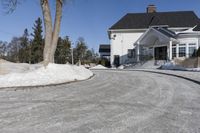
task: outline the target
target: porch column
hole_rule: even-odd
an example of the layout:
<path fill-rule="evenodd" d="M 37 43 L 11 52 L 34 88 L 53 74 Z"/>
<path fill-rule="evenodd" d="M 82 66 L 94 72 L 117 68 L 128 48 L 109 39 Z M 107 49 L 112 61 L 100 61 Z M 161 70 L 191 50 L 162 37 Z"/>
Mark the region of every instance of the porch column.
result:
<path fill-rule="evenodd" d="M 137 62 L 141 61 L 140 60 L 140 56 L 139 58 L 140 52 L 140 45 L 139 47 L 140 43 L 138 41 L 137 46 Z"/>
<path fill-rule="evenodd" d="M 169 60 L 172 60 L 172 41 L 170 39 L 169 46 Z"/>
<path fill-rule="evenodd" d="M 189 56 L 189 45 L 188 47 L 189 44 L 187 42 L 186 47 L 186 58 L 190 57 Z"/>

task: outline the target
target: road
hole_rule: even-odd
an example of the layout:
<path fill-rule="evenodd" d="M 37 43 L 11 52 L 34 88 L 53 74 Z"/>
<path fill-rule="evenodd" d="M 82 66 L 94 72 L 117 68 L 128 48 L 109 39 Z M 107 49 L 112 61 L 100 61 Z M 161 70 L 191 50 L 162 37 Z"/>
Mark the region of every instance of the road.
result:
<path fill-rule="evenodd" d="M 187 80 L 175 77 L 153 73 L 142 72 L 114 71 L 105 70 L 103 71 L 94 71 L 95 75 L 92 79 L 75 83 L 44 87 L 30 88 L 6 89 L 0 90 L 0 133 L 200 133 L 200 87 L 199 85 Z"/>

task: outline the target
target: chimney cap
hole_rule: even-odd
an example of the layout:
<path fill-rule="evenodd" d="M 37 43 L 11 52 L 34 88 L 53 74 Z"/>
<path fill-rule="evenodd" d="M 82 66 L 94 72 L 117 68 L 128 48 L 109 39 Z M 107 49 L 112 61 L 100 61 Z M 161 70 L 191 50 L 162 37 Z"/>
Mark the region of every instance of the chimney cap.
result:
<path fill-rule="evenodd" d="M 148 7 L 157 7 L 153 4 L 149 4 Z"/>
<path fill-rule="evenodd" d="M 153 4 L 149 4 L 147 7 L 147 13 L 152 13 L 156 12 L 156 6 Z"/>

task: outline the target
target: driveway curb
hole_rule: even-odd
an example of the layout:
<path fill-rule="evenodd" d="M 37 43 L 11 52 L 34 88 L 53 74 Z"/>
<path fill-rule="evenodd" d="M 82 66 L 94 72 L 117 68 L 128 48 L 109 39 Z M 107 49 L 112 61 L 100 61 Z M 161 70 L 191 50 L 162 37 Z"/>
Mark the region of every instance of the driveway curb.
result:
<path fill-rule="evenodd" d="M 139 69 L 92 69 L 95 70 L 105 70 L 120 71 L 135 71 L 146 72 L 160 74 L 171 76 L 172 76 L 184 79 L 190 81 L 199 85 L 200 85 L 200 81 L 196 80 L 194 80 L 194 79 L 179 75 L 175 74 L 168 73 L 156 71 L 151 70 Z"/>

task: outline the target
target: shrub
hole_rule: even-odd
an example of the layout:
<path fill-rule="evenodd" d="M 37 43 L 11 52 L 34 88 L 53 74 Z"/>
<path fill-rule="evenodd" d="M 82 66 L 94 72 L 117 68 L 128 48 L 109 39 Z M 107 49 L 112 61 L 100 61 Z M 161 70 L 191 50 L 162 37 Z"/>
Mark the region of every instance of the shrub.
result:
<path fill-rule="evenodd" d="M 196 53 L 196 56 L 199 57 L 200 57 L 200 47 L 199 47 Z"/>

